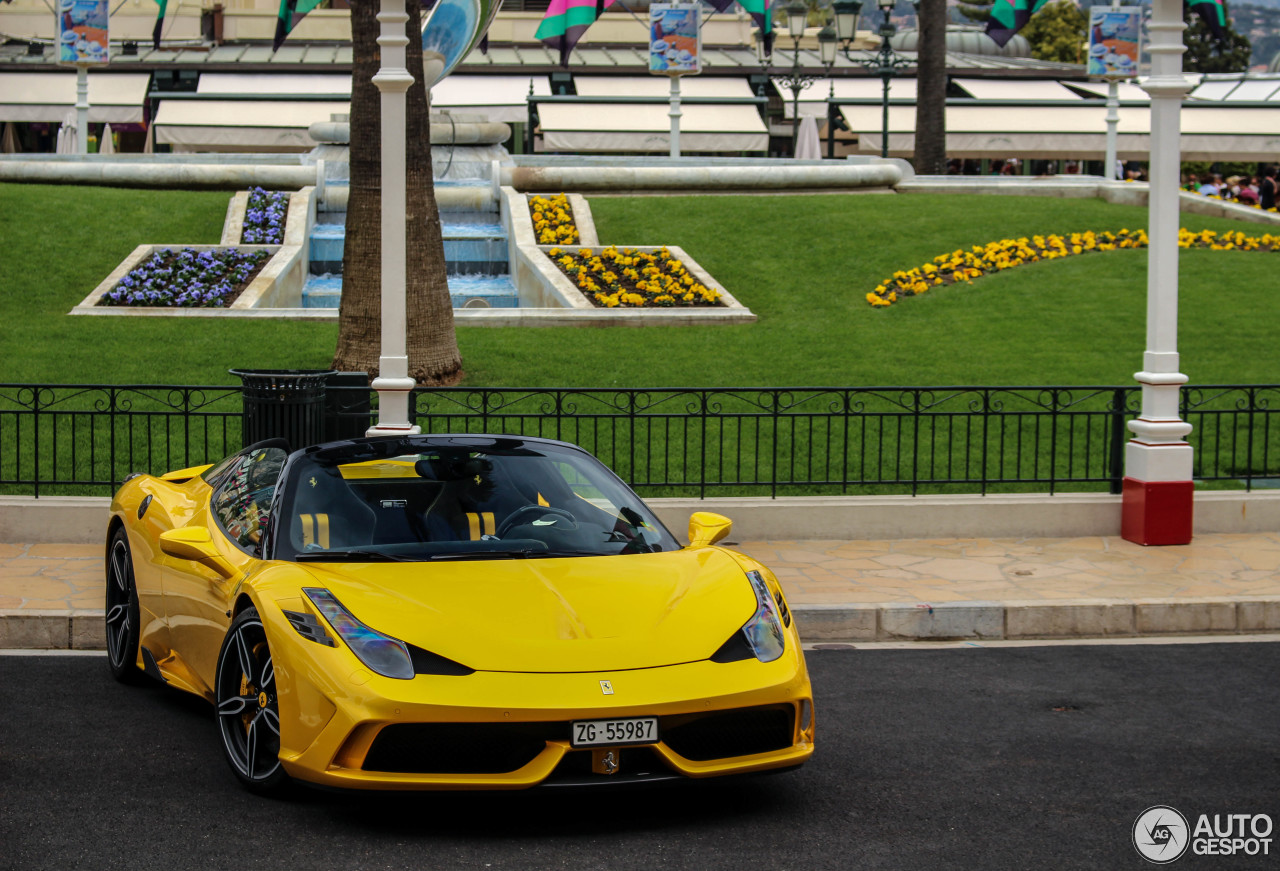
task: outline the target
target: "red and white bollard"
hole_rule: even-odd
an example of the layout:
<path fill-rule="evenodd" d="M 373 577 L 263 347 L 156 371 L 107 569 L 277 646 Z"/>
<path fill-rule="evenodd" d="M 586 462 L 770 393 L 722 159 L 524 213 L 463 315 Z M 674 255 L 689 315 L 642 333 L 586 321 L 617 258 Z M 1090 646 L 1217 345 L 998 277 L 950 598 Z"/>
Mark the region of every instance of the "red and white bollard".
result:
<path fill-rule="evenodd" d="M 1145 545 L 1187 544 L 1191 541 L 1193 513 L 1192 447 L 1184 440 L 1193 427 L 1179 418 L 1179 389 L 1189 379 L 1179 371 L 1177 344 L 1180 166 L 1180 112 L 1182 100 L 1195 83 L 1182 73 L 1182 0 L 1155 0 L 1150 24 L 1151 75 L 1138 82 L 1151 96 L 1151 124 L 1147 328 L 1143 370 L 1134 376 L 1142 386 L 1142 406 L 1140 416 L 1128 424 L 1134 436 L 1126 446 L 1121 535 L 1126 540 Z"/>

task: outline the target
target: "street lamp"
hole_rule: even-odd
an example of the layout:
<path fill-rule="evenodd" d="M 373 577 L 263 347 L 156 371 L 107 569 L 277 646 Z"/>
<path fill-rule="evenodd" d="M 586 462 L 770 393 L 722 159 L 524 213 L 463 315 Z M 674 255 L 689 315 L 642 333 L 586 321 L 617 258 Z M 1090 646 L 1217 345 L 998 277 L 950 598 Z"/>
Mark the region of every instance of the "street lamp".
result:
<path fill-rule="evenodd" d="M 420 427 L 409 422 L 409 399 L 416 380 L 409 376 L 406 335 L 406 93 L 415 80 L 407 68 L 407 14 L 403 1 L 382 0 L 377 18 L 380 28 L 377 43 L 380 50 L 380 66 L 372 81 L 380 93 L 381 123 L 381 211 L 380 215 L 381 309 L 381 344 L 378 375 L 371 384 L 379 397 L 378 422 L 368 430 L 367 435 L 400 435 L 420 432 Z"/>
<path fill-rule="evenodd" d="M 801 74 L 799 62 L 799 41 L 803 37 L 808 17 L 808 7 L 804 0 L 792 0 L 784 7 L 788 33 L 793 41 L 793 62 L 789 74 L 777 76 L 779 84 L 791 91 L 793 108 L 793 156 L 798 136 L 799 116 L 798 111 L 799 93 L 813 84 L 820 76 Z M 770 57 L 764 53 L 764 43 L 762 34 L 758 30 L 756 43 L 758 58 L 764 67 L 767 75 Z"/>
<path fill-rule="evenodd" d="M 875 0 L 883 15 L 883 21 L 878 32 L 881 38 L 880 47 L 871 58 L 855 57 L 851 56 L 851 47 L 856 31 L 857 20 L 863 6 L 859 0 L 838 0 L 834 3 L 837 37 L 843 43 L 841 50 L 846 59 L 871 71 L 883 80 L 882 103 L 882 159 L 888 156 L 889 123 L 888 118 L 890 81 L 903 69 L 912 65 L 913 61 L 894 52 L 890 45 L 890 39 L 897 31 L 890 18 L 896 0 Z"/>

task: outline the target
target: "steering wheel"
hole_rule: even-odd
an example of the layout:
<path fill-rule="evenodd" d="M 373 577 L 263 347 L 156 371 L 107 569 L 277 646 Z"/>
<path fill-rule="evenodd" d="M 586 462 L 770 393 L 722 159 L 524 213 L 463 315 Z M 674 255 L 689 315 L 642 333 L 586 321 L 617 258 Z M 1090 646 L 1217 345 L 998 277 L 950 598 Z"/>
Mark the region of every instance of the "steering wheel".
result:
<path fill-rule="evenodd" d="M 567 510 L 539 505 L 526 505 L 515 510 L 508 516 L 496 530 L 497 537 L 502 538 L 525 517 L 535 514 L 539 516 L 554 515 L 565 518 L 571 522 L 572 526 L 559 528 L 576 528 L 577 524 L 576 517 Z"/>

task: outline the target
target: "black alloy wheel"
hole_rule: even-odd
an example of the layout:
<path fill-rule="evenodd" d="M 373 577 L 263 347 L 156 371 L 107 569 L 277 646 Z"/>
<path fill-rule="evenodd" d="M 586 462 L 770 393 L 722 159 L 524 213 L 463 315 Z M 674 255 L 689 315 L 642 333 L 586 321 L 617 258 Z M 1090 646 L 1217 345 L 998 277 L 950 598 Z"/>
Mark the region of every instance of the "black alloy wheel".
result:
<path fill-rule="evenodd" d="M 111 538 L 106 562 L 105 625 L 109 669 L 113 677 L 122 683 L 135 684 L 141 682 L 144 673 L 137 667 L 140 625 L 139 607 L 130 548 L 126 531 L 121 527 Z"/>
<path fill-rule="evenodd" d="M 254 793 L 277 793 L 287 784 L 288 778 L 279 760 L 280 727 L 274 667 L 264 627 L 256 608 L 249 607 L 235 618 L 222 645 L 218 660 L 216 678 L 216 714 L 226 760 L 241 783 Z"/>

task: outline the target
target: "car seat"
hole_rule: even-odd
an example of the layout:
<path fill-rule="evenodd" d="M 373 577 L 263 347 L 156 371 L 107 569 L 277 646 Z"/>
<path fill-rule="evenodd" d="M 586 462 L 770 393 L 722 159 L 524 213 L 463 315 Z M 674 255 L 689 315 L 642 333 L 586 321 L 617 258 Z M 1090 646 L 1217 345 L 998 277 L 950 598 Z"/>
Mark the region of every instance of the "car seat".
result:
<path fill-rule="evenodd" d="M 350 487 L 337 468 L 315 468 L 307 479 L 299 482 L 295 499 L 295 510 L 291 525 L 291 543 L 297 552 L 364 546 L 371 543 L 375 522 L 375 513 Z"/>

